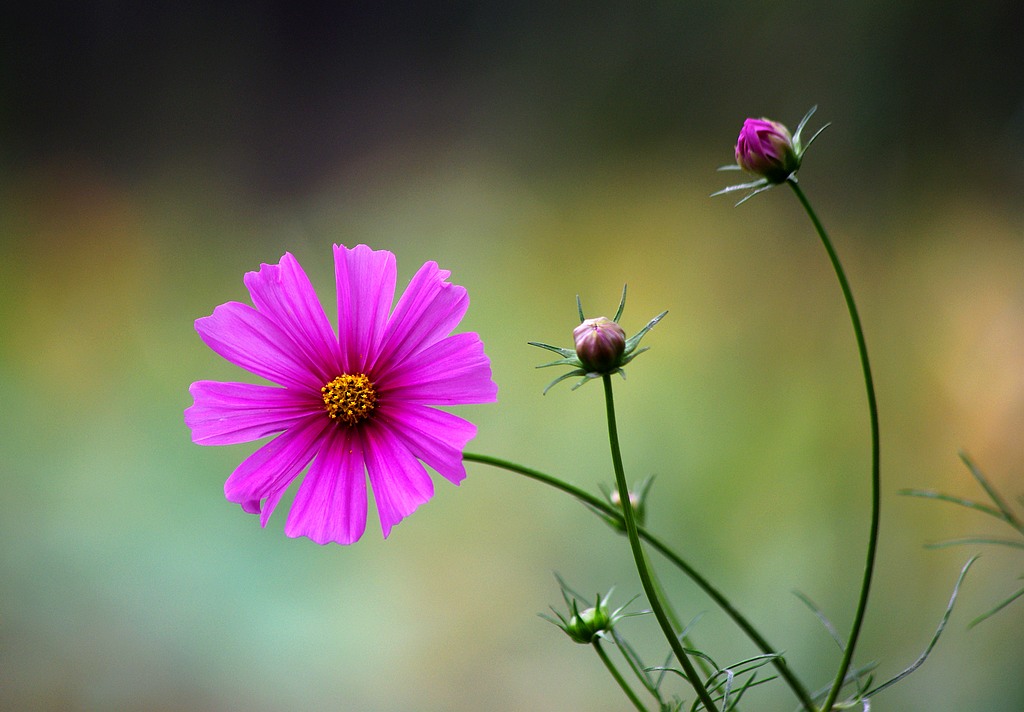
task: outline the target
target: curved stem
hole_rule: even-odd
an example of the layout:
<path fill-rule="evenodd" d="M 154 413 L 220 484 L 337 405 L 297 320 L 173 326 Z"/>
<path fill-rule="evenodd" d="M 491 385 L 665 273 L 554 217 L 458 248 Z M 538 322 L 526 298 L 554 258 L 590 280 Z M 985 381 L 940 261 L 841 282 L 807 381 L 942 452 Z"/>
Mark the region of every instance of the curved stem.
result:
<path fill-rule="evenodd" d="M 647 712 L 646 708 L 639 699 L 619 672 L 601 645 L 599 639 L 595 638 L 592 643 L 593 647 L 608 670 L 623 691 L 639 712 Z"/>
<path fill-rule="evenodd" d="M 629 493 L 624 471 L 618 439 L 611 380 L 611 376 L 606 374 L 602 376 L 604 387 L 609 437 L 614 471 L 623 512 L 626 532 L 642 586 L 651 608 L 685 675 L 706 709 L 712 712 L 718 712 L 718 709 L 697 673 L 683 647 L 678 634 L 673 627 L 663 608 L 656 588 L 653 583 L 639 537 L 633 509 L 629 504 Z"/>
<path fill-rule="evenodd" d="M 802 190 L 793 179 L 788 182 L 813 224 L 829 257 L 838 280 L 848 309 L 857 344 L 867 395 L 871 428 L 872 450 L 871 480 L 872 490 L 870 530 L 861 589 L 853 624 L 836 677 L 822 709 L 826 711 L 831 710 L 842 688 L 851 663 L 865 616 L 875 562 L 879 533 L 880 511 L 880 435 L 877 404 L 865 338 L 852 292 L 841 263 L 823 226 Z"/>
<path fill-rule="evenodd" d="M 695 583 L 747 636 L 764 654 L 776 655 L 777 651 L 729 600 L 726 596 L 705 578 L 691 565 L 659 538 L 642 526 L 637 526 L 638 535 Z M 613 507 L 602 499 L 582 489 L 546 473 L 497 457 L 477 453 L 463 452 L 464 461 L 488 465 L 528 477 L 568 494 L 603 516 L 624 523 L 623 510 Z M 804 710 L 811 711 L 816 709 L 809 692 L 782 658 L 773 658 L 772 664 L 800 701 Z"/>

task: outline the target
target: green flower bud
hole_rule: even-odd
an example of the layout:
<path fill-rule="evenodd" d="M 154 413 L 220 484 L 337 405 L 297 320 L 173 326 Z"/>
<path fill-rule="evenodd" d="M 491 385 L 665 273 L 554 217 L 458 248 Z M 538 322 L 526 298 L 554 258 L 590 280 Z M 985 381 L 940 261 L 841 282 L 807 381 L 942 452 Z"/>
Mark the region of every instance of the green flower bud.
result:
<path fill-rule="evenodd" d="M 612 627 L 612 617 L 603 602 L 599 602 L 599 606 L 588 608 L 571 617 L 565 627 L 565 631 L 573 641 L 582 644 L 590 644 L 602 633 L 610 631 Z"/>
<path fill-rule="evenodd" d="M 636 615 L 623 613 L 624 609 L 637 598 L 636 596 L 618 609 L 611 611 L 608 605 L 612 591 L 603 596 L 598 593 L 592 605 L 569 587 L 557 573 L 555 575 L 562 589 L 562 595 L 568 608 L 567 616 L 552 608 L 555 617 L 544 614 L 539 615 L 554 624 L 569 636 L 571 640 L 579 644 L 592 644 L 602 637 L 612 638 L 612 632 L 617 622 L 628 615 Z M 580 611 L 580 604 L 587 607 Z"/>
<path fill-rule="evenodd" d="M 643 503 L 638 495 L 634 492 L 630 491 L 628 494 L 629 500 L 629 504 L 634 513 L 637 523 L 642 526 L 644 523 L 644 511 Z M 616 507 L 620 509 L 622 508 L 621 498 L 617 490 L 612 490 L 610 497 L 611 503 Z"/>
<path fill-rule="evenodd" d="M 634 513 L 635 519 L 638 525 L 644 526 L 646 518 L 646 503 L 648 495 L 654 480 L 654 475 L 649 475 L 628 490 L 628 502 Z M 607 501 L 617 509 L 622 510 L 622 501 L 617 488 L 609 488 L 604 485 L 599 485 Z M 614 530 L 625 533 L 625 528 L 622 520 L 604 514 L 599 511 L 597 512 Z"/>

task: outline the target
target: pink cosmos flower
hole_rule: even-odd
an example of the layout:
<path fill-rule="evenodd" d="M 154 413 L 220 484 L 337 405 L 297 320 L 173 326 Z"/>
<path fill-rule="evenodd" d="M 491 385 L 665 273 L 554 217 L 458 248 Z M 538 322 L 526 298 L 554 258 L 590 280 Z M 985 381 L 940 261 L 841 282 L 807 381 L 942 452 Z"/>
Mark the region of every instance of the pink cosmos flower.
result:
<path fill-rule="evenodd" d="M 308 278 L 295 258 L 286 252 L 278 265 L 263 265 L 243 278 L 254 306 L 230 301 L 194 323 L 204 343 L 225 359 L 280 386 L 198 381 L 189 388 L 195 402 L 183 413 L 195 443 L 205 445 L 237 444 L 280 433 L 243 461 L 225 482 L 225 496 L 266 523 L 288 486 L 309 465 L 292 504 L 284 530 L 289 537 L 306 536 L 318 543 L 353 543 L 363 535 L 367 514 L 367 474 L 385 538 L 393 526 L 433 495 L 433 485 L 424 463 L 456 485 L 465 477 L 462 450 L 477 432 L 474 424 L 434 407 L 496 401 L 497 390 L 479 335 L 472 333 L 451 334 L 469 307 L 466 289 L 446 281 L 450 273 L 429 261 L 420 268 L 392 311 L 396 279 L 396 256 L 361 245 L 352 249 L 334 246 L 339 330 L 335 334 Z"/>

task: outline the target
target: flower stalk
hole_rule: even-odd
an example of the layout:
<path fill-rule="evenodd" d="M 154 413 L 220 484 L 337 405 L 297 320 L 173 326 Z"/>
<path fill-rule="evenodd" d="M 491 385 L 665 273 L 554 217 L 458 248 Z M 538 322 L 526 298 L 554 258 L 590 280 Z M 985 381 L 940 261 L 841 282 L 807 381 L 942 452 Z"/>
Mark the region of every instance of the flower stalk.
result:
<path fill-rule="evenodd" d="M 852 626 L 840 665 L 822 709 L 826 712 L 832 709 L 844 684 L 864 620 L 873 576 L 879 535 L 880 513 L 880 430 L 877 403 L 866 343 L 858 312 L 847 277 L 837 254 L 825 229 L 803 191 L 795 180 L 791 179 L 787 182 L 810 219 L 828 255 L 844 297 L 855 336 L 867 395 L 871 432 L 871 516 L 867 549 L 860 593 Z"/>
<path fill-rule="evenodd" d="M 718 712 L 718 708 L 698 675 L 661 603 L 657 588 L 653 582 L 639 537 L 633 508 L 625 505 L 622 509 L 627 536 L 643 589 L 653 612 L 685 675 L 705 708 L 711 712 Z M 621 501 L 629 502 L 629 491 L 625 476 L 618 439 L 612 387 L 610 374 L 604 374 L 603 379 L 610 446 L 617 486 Z"/>
<path fill-rule="evenodd" d="M 630 701 L 639 712 L 648 712 L 646 708 L 613 663 L 602 646 L 599 638 L 595 638 L 591 643 L 599 657 L 611 675 Z"/>

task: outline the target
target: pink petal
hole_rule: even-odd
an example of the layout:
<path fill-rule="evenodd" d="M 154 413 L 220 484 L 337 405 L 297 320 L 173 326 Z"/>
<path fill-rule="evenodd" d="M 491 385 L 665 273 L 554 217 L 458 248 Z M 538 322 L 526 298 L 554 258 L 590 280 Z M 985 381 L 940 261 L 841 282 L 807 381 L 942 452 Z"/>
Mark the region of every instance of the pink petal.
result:
<path fill-rule="evenodd" d="M 300 351 L 305 355 L 307 368 L 317 374 L 322 384 L 339 374 L 337 339 L 312 286 L 307 276 L 293 256 L 286 252 L 279 265 L 262 264 L 259 272 L 246 273 L 244 280 L 256 308 L 264 315 L 271 319 L 290 336 Z"/>
<path fill-rule="evenodd" d="M 396 367 L 410 354 L 427 347 L 451 333 L 461 320 L 470 304 L 465 288 L 445 282 L 450 273 L 439 269 L 435 262 L 427 262 L 418 271 L 401 297 L 388 323 L 386 332 L 375 367 L 380 372 Z"/>
<path fill-rule="evenodd" d="M 244 512 L 251 514 L 260 514 L 262 507 L 261 500 L 257 499 L 253 500 L 247 500 L 239 503 Z"/>
<path fill-rule="evenodd" d="M 497 398 L 497 385 L 492 381 L 490 364 L 478 335 L 474 333 L 463 333 L 448 337 L 427 349 L 410 358 L 393 374 L 389 373 L 379 381 L 380 396 L 403 401 L 432 405 L 451 405 L 492 402 Z"/>
<path fill-rule="evenodd" d="M 366 428 L 361 431 L 364 437 L 364 457 L 384 537 L 388 537 L 392 527 L 415 510 L 419 505 L 430 499 L 433 494 L 433 483 L 422 465 L 403 444 L 382 429 Z"/>
<path fill-rule="evenodd" d="M 225 445 L 252 441 L 285 430 L 322 405 L 297 396 L 294 391 L 283 388 L 240 383 L 228 383 L 209 381 L 197 381 L 189 387 L 195 403 L 184 411 L 185 424 L 192 430 L 193 442 L 203 445 Z"/>
<path fill-rule="evenodd" d="M 272 492 L 265 498 L 259 511 L 260 515 L 260 526 L 265 528 L 271 515 L 288 487 L 287 485 Z M 243 510 L 246 508 L 243 503 Z"/>
<path fill-rule="evenodd" d="M 350 250 L 342 246 L 334 245 L 339 324 L 338 335 L 342 356 L 341 371 L 348 373 L 365 373 L 369 365 L 373 360 L 382 338 L 394 297 L 396 277 L 396 263 L 394 254 L 386 251 L 373 251 L 365 245 L 359 245 Z"/>
<path fill-rule="evenodd" d="M 289 485 L 313 458 L 322 445 L 325 429 L 335 425 L 318 413 L 302 420 L 256 451 L 242 462 L 229 477 L 224 486 L 225 495 L 228 500 L 242 504 L 249 512 L 254 501 L 267 500 L 262 509 L 261 522 L 264 526 L 278 500 Z"/>
<path fill-rule="evenodd" d="M 466 477 L 462 454 L 465 446 L 476 434 L 477 430 L 475 425 L 452 414 L 422 405 L 403 403 L 393 403 L 381 408 L 374 419 L 374 425 L 387 429 L 391 436 L 401 440 L 414 456 L 456 485 Z"/>
<path fill-rule="evenodd" d="M 282 385 L 319 389 L 323 384 L 321 377 L 308 369 L 307 360 L 291 338 L 276 323 L 253 308 L 237 302 L 228 302 L 217 307 L 211 316 L 197 319 L 194 325 L 201 338 L 211 349 L 230 362 L 255 374 Z"/>
<path fill-rule="evenodd" d="M 366 476 L 363 462 L 362 443 L 355 435 L 355 431 L 343 426 L 335 426 L 335 431 L 327 436 L 326 441 L 303 480 L 295 497 L 286 523 L 285 532 L 290 537 L 305 536 L 322 545 L 332 541 L 342 544 L 351 544 L 358 540 L 364 532 L 367 514 Z"/>

